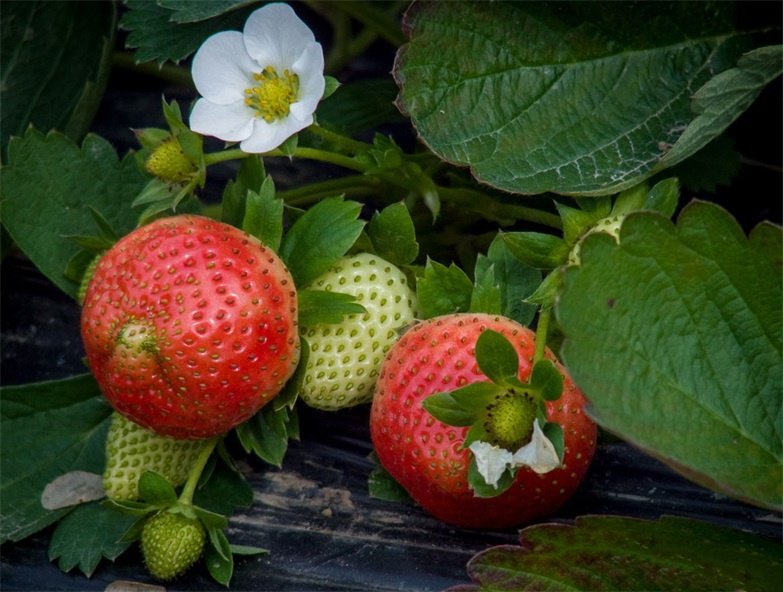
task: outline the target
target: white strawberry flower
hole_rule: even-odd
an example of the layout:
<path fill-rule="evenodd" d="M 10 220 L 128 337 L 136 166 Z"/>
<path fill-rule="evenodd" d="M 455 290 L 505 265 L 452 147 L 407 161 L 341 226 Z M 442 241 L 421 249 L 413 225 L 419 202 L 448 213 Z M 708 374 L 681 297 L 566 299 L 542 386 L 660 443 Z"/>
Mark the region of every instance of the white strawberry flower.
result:
<path fill-rule="evenodd" d="M 231 142 L 240 142 L 240 150 L 251 153 L 264 153 L 276 148 L 292 135 L 312 124 L 314 111 L 325 90 L 323 50 L 311 31 L 287 4 L 271 3 L 253 12 L 246 21 L 243 32 L 233 31 L 220 32 L 208 38 L 199 49 L 193 59 L 192 76 L 197 90 L 202 97 L 196 103 L 190 115 L 190 127 L 195 132 Z"/>
<path fill-rule="evenodd" d="M 534 472 L 541 474 L 547 473 L 560 466 L 560 460 L 553 444 L 543 432 L 536 418 L 533 424 L 533 432 L 530 441 L 513 453 L 501 447 L 482 441 L 475 441 L 470 444 L 469 449 L 474 454 L 479 472 L 487 484 L 497 488 L 498 482 L 504 472 L 508 468 L 530 467 Z"/>

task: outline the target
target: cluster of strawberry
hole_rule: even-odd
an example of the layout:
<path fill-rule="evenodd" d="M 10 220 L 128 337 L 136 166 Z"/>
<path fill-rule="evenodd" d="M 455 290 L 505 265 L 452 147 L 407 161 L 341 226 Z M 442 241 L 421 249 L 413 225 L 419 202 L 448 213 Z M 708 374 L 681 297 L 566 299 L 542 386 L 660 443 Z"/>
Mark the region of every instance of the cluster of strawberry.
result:
<path fill-rule="evenodd" d="M 494 528 L 517 525 L 553 512 L 572 495 L 586 473 L 595 445 L 596 428 L 583 412 L 584 397 L 549 351 L 545 355 L 558 378 L 555 392 L 535 371 L 535 333 L 509 319 L 485 314 L 461 313 L 421 320 L 416 296 L 401 270 L 373 254 L 348 255 L 312 283 L 314 289 L 348 294 L 364 307 L 364 313 L 345 316 L 341 323 L 299 327 L 297 287 L 281 258 L 257 239 L 232 226 L 197 216 L 181 215 L 153 221 L 124 237 L 99 259 L 83 293 L 82 335 L 90 368 L 117 414 L 108 440 L 105 486 L 110 499 L 135 499 L 143 472 L 155 471 L 176 487 L 184 484 L 207 443 L 252 417 L 279 394 L 302 362 L 303 370 L 298 396 L 307 404 L 327 411 L 371 402 L 371 436 L 381 465 L 424 508 L 445 521 L 461 527 Z M 181 499 L 169 507 L 162 507 L 146 521 L 139 537 L 150 573 L 165 581 L 185 571 L 202 555 L 206 540 L 202 516 Z M 476 488 L 477 473 L 488 474 L 469 442 L 495 449 L 527 450 L 541 424 L 554 445 L 556 463 L 543 470 L 535 462 L 504 465 L 494 471 L 501 476 Z M 478 355 L 480 336 L 489 332 L 502 336 L 512 357 L 505 371 Z M 428 405 L 426 401 L 436 395 L 447 404 Z M 303 340 L 309 345 L 309 356 L 301 356 Z"/>

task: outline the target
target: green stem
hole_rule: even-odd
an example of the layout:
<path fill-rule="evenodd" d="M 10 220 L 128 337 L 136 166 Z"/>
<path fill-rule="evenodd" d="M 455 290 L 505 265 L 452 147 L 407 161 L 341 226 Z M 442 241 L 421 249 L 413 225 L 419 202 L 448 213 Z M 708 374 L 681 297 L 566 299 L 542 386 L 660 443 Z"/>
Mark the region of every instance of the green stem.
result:
<path fill-rule="evenodd" d="M 351 157 L 321 149 L 305 147 L 297 147 L 290 155 L 278 149 L 263 153 L 258 155 L 262 157 L 297 157 L 320 161 L 357 171 L 364 172 L 370 168 L 360 163 Z M 210 153 L 204 155 L 204 161 L 207 166 L 232 160 L 247 158 L 252 155 L 237 149 L 224 150 L 226 151 Z"/>
<path fill-rule="evenodd" d="M 215 447 L 221 438 L 218 436 L 206 441 L 197 458 L 191 470 L 178 500 L 182 505 L 192 505 L 193 497 L 202 473 Z"/>
<path fill-rule="evenodd" d="M 372 3 L 354 2 L 344 2 L 338 4 L 339 8 L 364 25 L 369 29 L 373 30 L 381 37 L 396 47 L 402 45 L 406 40 L 402 32 L 398 20 L 392 16 L 372 6 Z"/>
<path fill-rule="evenodd" d="M 186 68 L 169 64 L 158 65 L 152 62 L 142 63 L 136 63 L 132 52 L 119 51 L 113 53 L 112 60 L 113 66 L 137 72 L 157 78 L 182 86 L 186 86 L 192 88 L 194 85 L 190 72 Z"/>
<path fill-rule="evenodd" d="M 533 365 L 544 358 L 549 323 L 551 316 L 551 309 L 546 308 L 539 311 L 539 316 L 536 331 L 535 350 L 533 360 Z"/>
<path fill-rule="evenodd" d="M 485 194 L 471 189 L 438 187 L 438 193 L 443 199 L 471 210 L 476 211 L 485 216 L 489 215 L 498 220 L 524 220 L 561 230 L 562 224 L 560 217 L 554 214 L 530 207 L 513 204 L 506 204 L 495 201 Z"/>
<path fill-rule="evenodd" d="M 228 161 L 242 159 L 252 155 L 239 149 L 231 149 L 218 152 L 210 153 L 204 155 L 204 164 L 207 166 Z"/>
<path fill-rule="evenodd" d="M 319 137 L 332 145 L 341 152 L 347 154 L 355 154 L 367 150 L 371 145 L 351 138 L 317 125 L 313 125 L 307 128 L 307 131 Z"/>
<path fill-rule="evenodd" d="M 374 176 L 356 175 L 351 175 L 310 184 L 284 191 L 279 191 L 276 195 L 290 205 L 297 206 L 304 205 L 322 198 L 341 194 L 350 195 L 359 195 L 377 191 L 381 184 L 380 179 Z"/>

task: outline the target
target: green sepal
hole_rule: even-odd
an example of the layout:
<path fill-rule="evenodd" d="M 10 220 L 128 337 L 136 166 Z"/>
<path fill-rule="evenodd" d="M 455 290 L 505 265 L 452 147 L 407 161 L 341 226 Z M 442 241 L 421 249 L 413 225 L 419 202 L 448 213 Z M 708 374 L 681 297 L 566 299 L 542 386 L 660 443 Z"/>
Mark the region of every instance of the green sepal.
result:
<path fill-rule="evenodd" d="M 558 294 L 563 282 L 563 275 L 557 268 L 547 275 L 541 283 L 532 294 L 525 299 L 525 302 L 536 305 L 543 310 L 549 310 L 554 306 Z"/>
<path fill-rule="evenodd" d="M 172 101 L 171 103 L 167 103 L 164 98 L 162 101 L 162 111 L 165 119 L 171 131 L 176 135 L 182 132 L 190 131 L 188 127 L 184 124 L 180 107 L 176 101 Z"/>
<path fill-rule="evenodd" d="M 342 85 L 334 76 L 324 75 L 325 86 L 321 101 L 331 96 Z"/>
<path fill-rule="evenodd" d="M 506 391 L 505 387 L 489 382 L 476 382 L 450 392 L 442 392 L 428 396 L 422 403 L 425 410 L 438 420 L 447 425 L 464 427 L 472 425 L 483 418 L 487 406 L 499 395 Z"/>
<path fill-rule="evenodd" d="M 466 449 L 469 448 L 472 443 L 477 441 L 490 442 L 491 438 L 486 429 L 483 421 L 477 421 L 471 426 L 466 435 L 461 447 Z"/>
<path fill-rule="evenodd" d="M 610 215 L 612 206 L 611 198 L 607 196 L 598 198 L 581 200 L 579 204 L 581 208 L 573 208 L 556 201 L 556 207 L 563 223 L 563 236 L 566 243 L 569 247 L 576 243 L 583 234 L 585 233 L 600 220 Z"/>
<path fill-rule="evenodd" d="M 610 214 L 612 216 L 624 215 L 637 210 L 643 209 L 647 198 L 649 189 L 646 182 L 643 182 L 619 193 L 616 198 Z"/>
<path fill-rule="evenodd" d="M 287 429 L 289 439 L 298 439 L 299 434 L 298 429 L 298 419 L 296 412 L 295 405 L 304 380 L 305 375 L 310 353 L 310 348 L 309 343 L 304 337 L 300 336 L 300 357 L 296 368 L 292 376 L 272 403 L 275 410 L 288 409 L 290 416 L 288 419 Z"/>
<path fill-rule="evenodd" d="M 497 483 L 497 487 L 488 484 L 478 470 L 476 458 L 472 456 L 468 469 L 468 482 L 475 495 L 482 498 L 491 498 L 500 495 L 505 491 L 515 482 L 516 471 L 508 468 L 504 471 Z"/>
<path fill-rule="evenodd" d="M 210 511 L 198 506 L 191 506 L 193 512 L 195 516 L 208 530 L 215 529 L 224 529 L 228 527 L 228 519 L 224 515 L 213 512 Z"/>
<path fill-rule="evenodd" d="M 102 252 L 111 248 L 114 243 L 101 237 L 90 235 L 68 235 L 63 237 L 78 245 L 83 250 L 94 254 Z"/>
<path fill-rule="evenodd" d="M 229 585 L 233 572 L 233 556 L 230 549 L 230 545 L 222 531 L 214 529 L 208 529 L 208 538 L 209 544 L 206 551 L 206 556 L 205 560 L 208 571 L 213 579 L 217 582 L 225 586 Z"/>
<path fill-rule="evenodd" d="M 133 130 L 137 140 L 143 149 L 152 150 L 158 146 L 161 143 L 169 138 L 171 134 L 169 130 L 157 128 L 145 128 L 141 129 Z"/>
<path fill-rule="evenodd" d="M 159 510 L 158 507 L 148 502 L 132 500 L 115 500 L 108 498 L 102 502 L 102 503 L 118 511 L 132 516 L 143 517 Z"/>
<path fill-rule="evenodd" d="M 167 508 L 176 504 L 177 500 L 177 495 L 171 483 L 162 475 L 154 471 L 145 471 L 139 479 L 139 496 L 142 500 L 159 508 Z"/>
<path fill-rule="evenodd" d="M 374 450 L 368 457 L 373 464 L 373 468 L 368 478 L 368 492 L 371 497 L 387 501 L 401 503 L 412 503 L 413 501 L 409 494 L 401 484 L 392 477 L 380 462 Z"/>
<path fill-rule="evenodd" d="M 570 250 L 568 242 L 554 235 L 536 232 L 511 232 L 502 235 L 504 242 L 513 256 L 527 265 L 536 269 L 548 270 L 558 267 L 566 261 Z"/>
<path fill-rule="evenodd" d="M 519 358 L 512 344 L 501 334 L 495 331 L 488 329 L 481 333 L 475 345 L 475 357 L 480 370 L 494 383 L 504 385 L 517 381 L 517 377 L 519 370 Z"/>
<path fill-rule="evenodd" d="M 669 178 L 656 183 L 649 191 L 642 209 L 658 212 L 669 218 L 673 216 L 679 203 L 680 191 L 680 184 L 678 178 Z"/>
<path fill-rule="evenodd" d="M 269 553 L 269 550 L 264 548 L 246 545 L 240 545 L 230 544 L 230 550 L 233 555 L 247 556 L 260 555 Z"/>
<path fill-rule="evenodd" d="M 553 422 L 547 422 L 542 425 L 542 431 L 547 438 L 553 445 L 557 454 L 558 458 L 562 464 L 564 456 L 564 435 L 562 427 L 560 424 Z"/>
<path fill-rule="evenodd" d="M 131 207 L 159 202 L 169 199 L 173 193 L 172 186 L 156 178 L 152 178 L 132 202 Z"/>
<path fill-rule="evenodd" d="M 551 401 L 559 399 L 562 395 L 564 382 L 562 376 L 555 366 L 550 360 L 542 359 L 535 364 L 532 370 L 530 381 L 530 386 L 538 392 L 544 400 Z"/>
<path fill-rule="evenodd" d="M 277 149 L 290 159 L 292 159 L 298 146 L 299 138 L 299 134 L 294 134 L 285 140 Z"/>
<path fill-rule="evenodd" d="M 341 323 L 346 316 L 366 313 L 365 307 L 356 301 L 354 296 L 338 292 L 319 290 L 303 289 L 298 292 L 298 305 L 299 323 L 301 327 L 310 327 L 321 324 L 332 324 Z"/>

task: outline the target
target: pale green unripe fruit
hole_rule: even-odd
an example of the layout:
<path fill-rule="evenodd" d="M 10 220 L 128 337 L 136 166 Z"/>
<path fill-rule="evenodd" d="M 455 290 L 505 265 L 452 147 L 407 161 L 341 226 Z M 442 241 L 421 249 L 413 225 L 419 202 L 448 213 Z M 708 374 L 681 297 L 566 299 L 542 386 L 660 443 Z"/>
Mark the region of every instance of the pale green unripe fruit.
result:
<path fill-rule="evenodd" d="M 179 514 L 164 512 L 151 517 L 144 525 L 140 536 L 141 547 L 147 569 L 152 576 L 163 581 L 168 581 L 185 572 L 200 558 L 205 548 L 206 538 L 205 529 L 198 520 Z"/>
<path fill-rule="evenodd" d="M 136 500 L 139 496 L 138 486 L 141 475 L 146 471 L 155 471 L 167 479 L 176 487 L 184 483 L 199 453 L 205 444 L 202 440 L 180 440 L 158 435 L 136 424 L 118 413 L 113 412 L 106 445 L 106 466 L 103 476 L 104 489 L 109 499 L 122 500 Z"/>
<path fill-rule="evenodd" d="M 371 401 L 379 368 L 387 351 L 399 337 L 399 331 L 416 319 L 418 307 L 417 299 L 401 269 L 375 255 L 363 253 L 343 258 L 310 285 L 309 289 L 339 292 L 351 295 L 366 309 L 366 313 L 347 316 L 339 324 L 322 324 L 302 328 L 302 333 L 308 341 L 311 351 L 306 367 L 300 398 L 308 405 L 325 410 L 337 410 Z"/>

